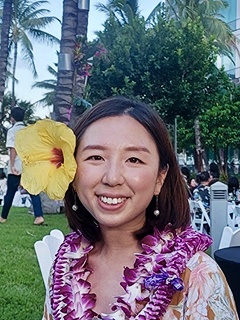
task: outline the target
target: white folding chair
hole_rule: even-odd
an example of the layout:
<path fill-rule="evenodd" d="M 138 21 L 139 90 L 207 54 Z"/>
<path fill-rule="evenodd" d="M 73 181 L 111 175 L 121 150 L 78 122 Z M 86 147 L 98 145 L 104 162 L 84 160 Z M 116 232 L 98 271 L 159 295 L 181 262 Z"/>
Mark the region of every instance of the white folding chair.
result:
<path fill-rule="evenodd" d="M 240 228 L 233 230 L 231 227 L 227 226 L 225 227 L 224 227 L 221 238 L 219 246 L 219 249 L 235 246 L 240 246 Z"/>
<path fill-rule="evenodd" d="M 52 261 L 53 261 L 58 250 L 60 245 L 61 245 L 62 241 L 58 238 L 55 237 L 51 235 L 47 235 L 45 236 L 44 236 L 42 241 L 46 243 L 49 249 L 52 259 Z"/>
<path fill-rule="evenodd" d="M 234 208 L 233 215 L 234 213 L 234 225 L 235 229 L 238 228 L 240 228 L 240 206 L 238 205 L 237 204 Z"/>
<path fill-rule="evenodd" d="M 223 229 L 221 238 L 219 246 L 219 249 L 226 248 L 230 246 L 231 241 L 233 233 L 233 229 L 231 227 L 227 226 L 226 225 Z"/>
<path fill-rule="evenodd" d="M 48 280 L 50 269 L 52 265 L 52 258 L 48 245 L 44 241 L 40 240 L 34 243 L 34 247 L 39 265 L 44 283 L 46 290 L 48 285 Z"/>
<path fill-rule="evenodd" d="M 235 230 L 234 229 L 232 236 L 230 244 L 230 246 L 240 246 L 240 228 L 239 228 Z"/>
<path fill-rule="evenodd" d="M 50 231 L 50 235 L 54 236 L 56 238 L 60 239 L 62 243 L 64 239 L 64 235 L 62 231 L 58 229 L 54 229 Z"/>
<path fill-rule="evenodd" d="M 57 238 L 50 234 L 43 237 L 43 239 L 35 242 L 34 247 L 41 272 L 44 284 L 46 289 L 47 289 L 48 279 L 50 270 L 54 259 L 58 249 L 62 242 L 64 238 L 64 236 L 63 235 L 62 239 Z M 59 234 L 60 236 L 61 232 L 59 229 L 58 236 Z"/>
<path fill-rule="evenodd" d="M 208 214 L 206 210 L 203 205 L 203 204 L 201 200 L 189 200 L 190 209 L 191 213 L 192 221 L 192 225 L 194 229 L 202 233 L 204 230 L 204 226 L 208 225 L 210 229 L 210 219 Z"/>

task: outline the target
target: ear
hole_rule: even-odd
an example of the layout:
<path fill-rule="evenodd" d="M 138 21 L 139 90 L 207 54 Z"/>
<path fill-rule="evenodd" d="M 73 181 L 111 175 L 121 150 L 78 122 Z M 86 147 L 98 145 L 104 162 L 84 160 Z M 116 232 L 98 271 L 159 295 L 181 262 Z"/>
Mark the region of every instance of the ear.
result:
<path fill-rule="evenodd" d="M 160 171 L 156 181 L 156 187 L 155 185 L 154 195 L 159 195 L 160 192 L 166 177 L 168 172 L 169 167 L 168 164 L 165 168 Z"/>

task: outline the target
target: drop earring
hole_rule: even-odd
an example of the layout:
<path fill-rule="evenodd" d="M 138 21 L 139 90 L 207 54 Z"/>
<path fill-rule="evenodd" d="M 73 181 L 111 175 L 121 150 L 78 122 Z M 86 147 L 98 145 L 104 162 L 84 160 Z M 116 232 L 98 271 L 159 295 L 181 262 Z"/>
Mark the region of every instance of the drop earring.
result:
<path fill-rule="evenodd" d="M 154 209 L 154 214 L 156 217 L 159 216 L 160 212 L 158 208 L 158 196 L 160 195 L 155 195 L 156 207 L 155 211 Z"/>
<path fill-rule="evenodd" d="M 75 189 L 73 194 L 74 196 L 74 204 L 72 205 L 72 209 L 73 211 L 77 211 L 78 207 L 76 203 L 76 192 Z"/>

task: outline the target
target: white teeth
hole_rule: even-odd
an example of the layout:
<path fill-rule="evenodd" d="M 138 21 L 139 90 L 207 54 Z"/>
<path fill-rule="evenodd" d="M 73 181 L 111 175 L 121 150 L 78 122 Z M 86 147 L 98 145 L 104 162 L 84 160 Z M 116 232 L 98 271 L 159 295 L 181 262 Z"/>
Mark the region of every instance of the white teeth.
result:
<path fill-rule="evenodd" d="M 110 204 L 116 204 L 121 203 L 126 199 L 124 198 L 112 198 L 108 197 L 100 196 L 100 200 L 105 203 Z"/>

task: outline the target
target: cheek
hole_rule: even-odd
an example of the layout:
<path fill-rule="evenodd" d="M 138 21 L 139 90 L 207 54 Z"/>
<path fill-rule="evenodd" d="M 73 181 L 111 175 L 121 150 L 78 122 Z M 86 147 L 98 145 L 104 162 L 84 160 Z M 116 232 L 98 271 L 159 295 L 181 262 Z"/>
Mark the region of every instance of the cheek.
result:
<path fill-rule="evenodd" d="M 143 189 L 146 190 L 146 188 L 153 189 L 155 188 L 156 184 L 157 174 L 157 170 L 156 172 L 154 171 L 145 170 L 140 173 L 133 175 L 131 175 L 129 174 L 128 178 L 129 176 L 131 180 L 139 190 Z"/>
<path fill-rule="evenodd" d="M 78 167 L 74 181 L 75 188 L 81 192 L 84 192 L 90 188 L 94 187 L 99 181 L 101 178 L 101 177 L 98 170 L 95 170 L 97 169 L 93 167 L 89 168 L 90 167 L 83 165 L 85 164 L 80 164 L 82 165 L 78 165 Z"/>
<path fill-rule="evenodd" d="M 86 171 L 82 168 L 79 166 L 76 173 L 74 181 L 74 185 L 76 189 L 80 189 L 84 186 L 85 186 L 87 182 L 90 179 L 87 179 L 88 175 Z"/>

